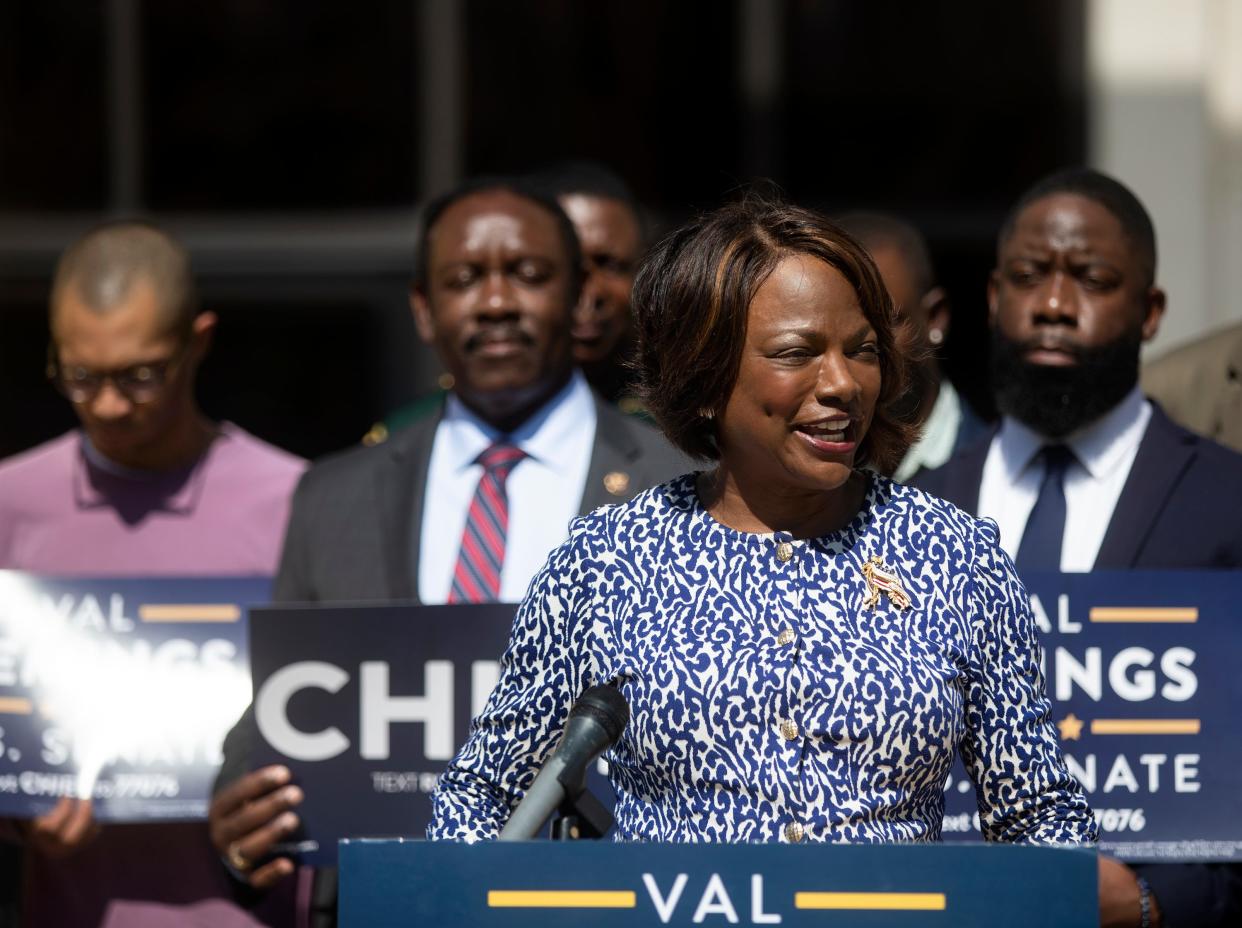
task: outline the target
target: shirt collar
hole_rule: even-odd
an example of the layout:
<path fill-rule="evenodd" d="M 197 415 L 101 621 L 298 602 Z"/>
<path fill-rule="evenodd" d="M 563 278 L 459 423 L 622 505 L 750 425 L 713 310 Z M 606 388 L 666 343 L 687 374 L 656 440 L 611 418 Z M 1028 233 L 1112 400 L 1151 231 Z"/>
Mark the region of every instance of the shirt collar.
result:
<path fill-rule="evenodd" d="M 952 454 L 961 417 L 961 403 L 957 392 L 947 379 L 941 381 L 936 399 L 926 420 L 919 440 L 910 448 L 894 476 L 895 481 L 902 482 L 921 469 L 931 470 L 945 463 Z"/>
<path fill-rule="evenodd" d="M 1150 406 L 1136 385 L 1122 400 L 1100 418 L 1072 433 L 1061 441 L 1072 449 L 1077 460 L 1093 478 L 1099 479 L 1117 467 L 1140 442 L 1151 415 Z M 1011 481 L 1015 480 L 1028 468 L 1043 445 L 1056 443 L 1006 414 L 1003 418 L 999 435 L 1000 451 L 1007 475 Z"/>
<path fill-rule="evenodd" d="M 187 466 L 170 471 L 152 471 L 130 468 L 112 461 L 96 448 L 82 432 L 74 476 L 75 503 L 81 508 L 90 509 L 120 505 L 122 501 L 145 500 L 155 509 L 188 516 L 195 511 L 202 490 L 203 462 L 214 452 L 216 443 L 227 439 L 227 433 L 223 428 L 201 456 Z"/>
<path fill-rule="evenodd" d="M 486 422 L 466 406 L 454 392 L 448 395 L 441 425 L 447 440 L 447 449 L 451 465 L 457 472 L 473 466 L 480 453 L 499 439 L 506 438 L 532 458 L 558 471 L 564 471 L 562 449 L 566 446 L 567 440 L 582 428 L 583 423 L 593 418 L 594 408 L 591 390 L 581 372 L 575 369 L 568 383 L 515 430 L 507 435 Z"/>

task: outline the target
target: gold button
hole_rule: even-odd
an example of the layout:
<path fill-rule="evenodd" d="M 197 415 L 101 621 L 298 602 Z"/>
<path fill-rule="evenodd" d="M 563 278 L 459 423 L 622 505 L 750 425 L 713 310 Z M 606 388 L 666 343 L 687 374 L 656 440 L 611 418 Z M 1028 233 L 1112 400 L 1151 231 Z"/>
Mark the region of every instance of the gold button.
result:
<path fill-rule="evenodd" d="M 797 724 L 793 720 L 787 719 L 781 723 L 780 729 L 782 736 L 787 740 L 793 740 L 797 738 L 799 734 L 799 729 Z"/>
<path fill-rule="evenodd" d="M 793 557 L 793 547 L 791 543 L 787 542 L 782 542 L 777 545 L 776 552 L 777 559 L 783 562 L 787 562 Z"/>
<path fill-rule="evenodd" d="M 797 822 L 790 822 L 785 828 L 785 836 L 788 841 L 792 843 L 798 843 L 803 839 L 805 832 L 804 826 Z"/>
<path fill-rule="evenodd" d="M 777 638 L 777 643 L 782 646 L 786 646 L 792 643 L 795 638 L 795 634 L 793 630 L 787 627 L 780 632 Z"/>

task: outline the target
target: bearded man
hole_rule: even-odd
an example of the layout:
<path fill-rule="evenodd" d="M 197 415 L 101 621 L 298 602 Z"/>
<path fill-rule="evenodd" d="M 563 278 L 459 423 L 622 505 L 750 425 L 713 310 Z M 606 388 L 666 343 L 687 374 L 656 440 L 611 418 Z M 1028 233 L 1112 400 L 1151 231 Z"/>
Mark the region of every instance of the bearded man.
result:
<path fill-rule="evenodd" d="M 1242 521 L 1237 518 L 1237 500 L 1242 498 L 1242 456 L 1178 427 L 1138 387 L 1140 345 L 1155 336 L 1166 306 L 1165 293 L 1155 284 L 1156 240 L 1150 216 L 1135 195 L 1118 181 L 1089 169 L 1071 169 L 1046 177 L 1021 197 L 1000 229 L 997 262 L 989 284 L 993 385 L 1002 422 L 989 438 L 913 482 L 1000 526 L 1001 542 L 1021 572 L 1032 570 L 1089 571 L 1094 569 L 1235 568 L 1242 566 Z M 1101 923 L 1108 925 L 1225 926 L 1242 920 L 1242 868 L 1236 865 L 1125 865 L 1102 856 L 1100 874 Z"/>

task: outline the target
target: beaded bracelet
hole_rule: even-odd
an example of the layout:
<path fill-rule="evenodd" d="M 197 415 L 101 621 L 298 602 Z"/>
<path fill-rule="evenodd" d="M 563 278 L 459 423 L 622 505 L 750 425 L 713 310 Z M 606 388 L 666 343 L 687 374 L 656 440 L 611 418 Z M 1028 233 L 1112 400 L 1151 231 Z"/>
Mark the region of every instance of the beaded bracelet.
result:
<path fill-rule="evenodd" d="M 1139 928 L 1152 928 L 1153 924 L 1152 917 L 1152 896 L 1149 883 L 1143 877 L 1139 876 L 1136 881 L 1139 889 L 1139 895 L 1140 917 Z"/>

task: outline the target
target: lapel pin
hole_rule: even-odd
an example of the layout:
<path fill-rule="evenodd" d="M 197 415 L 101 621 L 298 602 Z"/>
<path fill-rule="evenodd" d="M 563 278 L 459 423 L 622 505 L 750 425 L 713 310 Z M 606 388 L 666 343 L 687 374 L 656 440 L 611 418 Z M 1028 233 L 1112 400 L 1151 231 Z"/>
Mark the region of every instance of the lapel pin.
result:
<path fill-rule="evenodd" d="M 863 603 L 864 608 L 875 608 L 882 594 L 887 596 L 894 607 L 904 610 L 910 608 L 911 600 L 902 587 L 899 579 L 894 571 L 887 567 L 877 555 L 873 555 L 863 565 L 862 572 L 868 591 Z"/>

